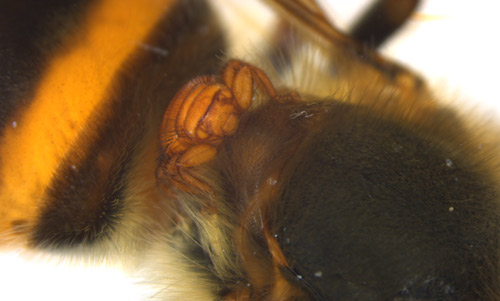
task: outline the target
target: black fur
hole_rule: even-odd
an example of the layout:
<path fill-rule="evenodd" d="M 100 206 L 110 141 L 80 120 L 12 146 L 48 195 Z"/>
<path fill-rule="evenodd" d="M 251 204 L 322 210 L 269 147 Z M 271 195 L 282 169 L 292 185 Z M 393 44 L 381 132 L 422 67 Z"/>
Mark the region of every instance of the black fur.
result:
<path fill-rule="evenodd" d="M 284 272 L 285 276 L 305 288 L 318 299 L 337 300 L 391 300 L 395 299 L 428 300 L 491 300 L 499 298 L 499 235 L 500 222 L 497 187 L 480 166 L 476 166 L 454 138 L 465 134 L 459 125 L 445 131 L 440 118 L 435 118 L 431 127 L 418 129 L 412 128 L 376 117 L 367 109 L 347 104 L 337 104 L 333 108 L 330 118 L 321 131 L 307 142 L 291 167 L 292 176 L 283 193 L 274 224 L 277 237 L 292 270 Z M 447 115 L 447 120 L 459 124 L 457 120 Z"/>

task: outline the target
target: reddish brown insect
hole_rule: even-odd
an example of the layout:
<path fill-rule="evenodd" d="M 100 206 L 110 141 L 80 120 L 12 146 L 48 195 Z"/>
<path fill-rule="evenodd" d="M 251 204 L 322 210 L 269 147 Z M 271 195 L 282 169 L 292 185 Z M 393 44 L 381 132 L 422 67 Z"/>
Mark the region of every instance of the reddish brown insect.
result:
<path fill-rule="evenodd" d="M 279 96 L 270 80 L 262 70 L 256 67 L 237 60 L 230 60 L 222 71 L 221 83 L 212 75 L 200 76 L 190 81 L 179 90 L 170 103 L 164 115 L 162 124 L 160 141 L 165 159 L 156 173 L 160 183 L 167 179 L 177 187 L 185 191 L 196 189 L 206 192 L 212 193 L 212 188 L 192 174 L 188 169 L 207 163 L 216 156 L 218 146 L 224 137 L 232 134 L 237 130 L 239 122 L 239 116 L 251 107 L 254 94 L 254 88 L 257 87 L 273 99 L 279 100 L 296 98 L 296 95 Z"/>

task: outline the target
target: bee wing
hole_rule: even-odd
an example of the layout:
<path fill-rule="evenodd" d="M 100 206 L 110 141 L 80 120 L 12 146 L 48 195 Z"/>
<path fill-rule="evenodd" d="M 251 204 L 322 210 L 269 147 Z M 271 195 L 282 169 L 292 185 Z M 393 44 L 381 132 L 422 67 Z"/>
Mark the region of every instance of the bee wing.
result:
<path fill-rule="evenodd" d="M 298 0 L 294 1 L 274 0 L 267 0 L 267 2 L 285 22 L 300 34 L 302 39 L 306 39 L 315 44 L 318 49 L 322 49 L 323 54 L 334 70 L 330 73 L 342 74 L 343 82 L 354 82 L 360 86 L 368 86 L 372 89 L 375 81 L 379 90 L 391 88 L 399 93 L 412 99 L 424 95 L 429 98 L 428 91 L 423 80 L 416 73 L 397 63 L 389 60 L 380 55 L 375 49 L 338 30 L 315 0 Z M 354 89 L 350 87 L 335 86 L 335 91 L 343 90 L 348 93 Z M 276 35 L 277 39 L 284 39 L 281 33 Z M 367 27 L 361 20 L 359 27 Z M 276 41 L 275 45 L 283 44 L 283 41 Z M 358 73 L 362 69 L 363 77 Z M 368 12 L 367 19 L 372 16 Z M 399 22 L 396 26 L 403 23 Z M 368 79 L 365 81 L 360 78 Z"/>

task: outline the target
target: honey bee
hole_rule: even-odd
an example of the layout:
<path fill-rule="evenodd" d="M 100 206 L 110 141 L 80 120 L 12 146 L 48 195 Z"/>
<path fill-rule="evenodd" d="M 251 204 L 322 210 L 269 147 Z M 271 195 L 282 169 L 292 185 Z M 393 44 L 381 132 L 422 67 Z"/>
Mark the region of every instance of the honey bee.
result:
<path fill-rule="evenodd" d="M 107 277 L 96 282 L 106 284 L 97 299 L 223 300 L 500 300 L 500 270 L 499 137 L 496 125 L 468 112 L 463 112 L 440 100 L 419 74 L 380 55 L 376 49 L 409 18 L 418 1 L 377 1 L 349 35 L 342 33 L 322 8 L 313 0 L 255 2 L 258 18 L 245 19 L 239 2 L 191 0 L 123 0 L 26 2 L 5 4 L 0 17 L 8 29 L 0 37 L 1 98 L 0 183 L 0 245 L 3 252 L 15 251 L 24 258 L 68 265 L 117 267 L 129 277 L 125 282 L 145 290 L 135 296 L 128 286 L 110 288 Z M 95 282 L 77 283 L 72 299 L 88 299 L 85 291 L 97 291 Z M 23 288 L 6 299 L 29 299 L 30 287 Z M 52 299 L 65 299 L 57 291 L 64 286 L 58 283 L 48 293 Z M 388 20 L 385 27 L 377 27 L 377 19 Z"/>

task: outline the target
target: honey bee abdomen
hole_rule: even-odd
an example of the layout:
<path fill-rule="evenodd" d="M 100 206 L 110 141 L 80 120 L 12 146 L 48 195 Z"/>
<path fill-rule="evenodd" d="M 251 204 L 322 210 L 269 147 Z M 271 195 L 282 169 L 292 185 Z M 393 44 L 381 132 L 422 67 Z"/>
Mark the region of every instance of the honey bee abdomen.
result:
<path fill-rule="evenodd" d="M 22 68 L 17 71 L 26 82 L 17 77 L 15 82 L 27 88 L 27 95 L 11 95 L 7 90 L 8 103 L 0 105 L 4 126 L 0 143 L 2 164 L 0 193 L 5 204 L 0 211 L 1 223 L 2 241 L 14 241 L 38 247 L 67 247 L 92 244 L 97 241 L 129 243 L 130 232 L 147 231 L 147 226 L 166 223 L 149 210 L 160 205 L 160 194 L 157 189 L 155 171 L 159 154 L 158 135 L 162 114 L 178 88 L 193 77 L 213 71 L 219 67 L 221 51 L 225 48 L 224 36 L 207 3 L 203 0 L 183 1 L 162 0 L 141 4 L 135 1 L 99 1 L 82 7 L 81 14 L 70 15 L 71 9 L 61 5 L 60 10 L 69 14 L 66 18 L 73 21 L 66 27 L 49 26 L 34 42 L 29 34 L 26 41 L 5 38 L 5 48 L 12 49 L 23 48 L 23 43 L 29 44 L 35 57 L 26 60 L 40 62 L 29 72 Z M 57 44 L 42 50 L 37 49 L 36 42 L 55 39 Z M 9 108 L 9 103 L 16 104 L 15 112 Z M 0 51 L 0 57 L 7 55 L 5 51 Z M 26 105 L 17 102 L 22 98 Z M 46 17 L 41 17 L 40 22 L 46 21 Z M 205 50 L 200 54 L 199 47 Z"/>
<path fill-rule="evenodd" d="M 498 250 L 500 243 L 496 230 L 500 225 L 497 203 L 498 194 L 491 180 L 460 151 L 461 145 L 440 136 L 439 124 L 433 133 L 386 120 L 359 106 L 342 104 L 334 106 L 330 118 L 322 130 L 306 143 L 290 168 L 292 176 L 279 202 L 274 229 L 291 270 L 287 277 L 310 292 L 314 296 L 328 299 L 349 300 L 372 300 L 413 299 L 452 300 L 493 299 L 492 292 L 498 292 L 499 261 Z"/>

